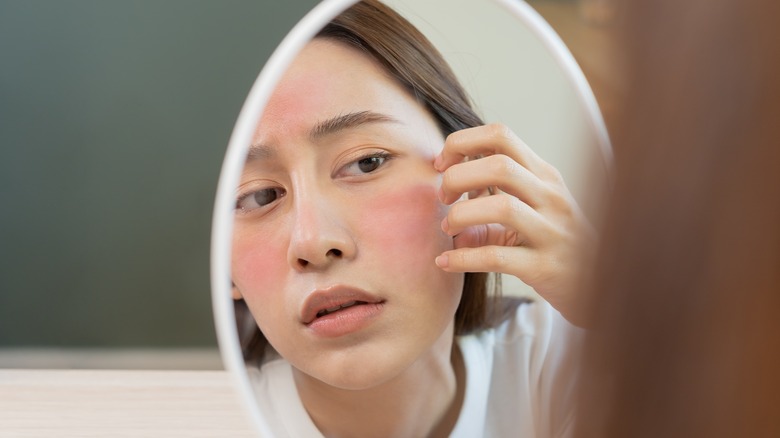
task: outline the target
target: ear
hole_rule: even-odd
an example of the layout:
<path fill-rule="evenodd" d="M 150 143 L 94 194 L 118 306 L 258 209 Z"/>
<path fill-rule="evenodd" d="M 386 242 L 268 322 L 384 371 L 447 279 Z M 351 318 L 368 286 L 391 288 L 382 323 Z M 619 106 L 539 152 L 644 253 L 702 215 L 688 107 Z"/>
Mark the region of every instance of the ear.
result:
<path fill-rule="evenodd" d="M 234 300 L 239 300 L 243 299 L 243 297 L 240 291 L 235 284 L 236 283 L 232 283 L 232 291 L 231 295 Z"/>

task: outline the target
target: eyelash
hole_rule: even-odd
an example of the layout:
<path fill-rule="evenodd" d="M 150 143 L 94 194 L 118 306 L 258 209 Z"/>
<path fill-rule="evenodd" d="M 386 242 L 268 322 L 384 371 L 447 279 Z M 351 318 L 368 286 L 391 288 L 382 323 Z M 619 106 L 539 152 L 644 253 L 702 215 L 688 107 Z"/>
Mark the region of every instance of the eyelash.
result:
<path fill-rule="evenodd" d="M 244 213 L 250 213 L 251 211 L 264 208 L 286 195 L 286 191 L 282 188 L 278 187 L 265 187 L 247 192 L 238 196 L 235 209 L 237 212 Z M 266 191 L 274 191 L 275 198 L 266 204 L 258 206 L 250 209 L 241 205 L 252 197 Z"/>
<path fill-rule="evenodd" d="M 255 210 L 264 208 L 270 205 L 286 195 L 286 190 L 280 187 L 264 187 L 258 189 L 249 191 L 239 195 L 236 201 L 236 211 L 243 213 L 249 213 Z M 375 152 L 364 155 L 350 162 L 339 169 L 336 176 L 346 172 L 348 168 L 355 165 L 359 166 L 362 161 L 373 159 L 382 159 L 376 168 L 366 172 L 361 171 L 360 175 L 367 175 L 373 173 L 386 164 L 386 162 L 394 157 L 390 152 L 383 151 L 381 152 Z M 270 202 L 250 209 L 241 206 L 243 203 L 252 197 L 267 191 L 273 191 L 275 196 Z M 346 177 L 355 176 L 353 175 L 343 175 Z"/>
<path fill-rule="evenodd" d="M 346 172 L 351 166 L 358 165 L 363 161 L 373 159 L 381 159 L 381 161 L 376 168 L 370 171 L 366 172 L 360 172 L 359 175 L 367 175 L 375 172 L 386 164 L 388 160 L 392 159 L 394 155 L 386 151 L 379 152 L 374 152 L 361 156 L 342 167 L 337 171 L 336 176 L 340 175 Z M 343 175 L 346 176 L 352 176 L 350 175 Z"/>

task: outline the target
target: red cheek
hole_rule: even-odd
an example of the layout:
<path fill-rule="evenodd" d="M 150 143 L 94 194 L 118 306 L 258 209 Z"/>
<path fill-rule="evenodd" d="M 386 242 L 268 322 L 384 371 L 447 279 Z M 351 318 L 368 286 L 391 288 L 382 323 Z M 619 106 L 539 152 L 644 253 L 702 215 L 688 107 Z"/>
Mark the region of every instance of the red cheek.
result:
<path fill-rule="evenodd" d="M 267 295 L 279 290 L 287 269 L 287 245 L 283 242 L 269 239 L 267 235 L 242 235 L 238 232 L 233 241 L 232 261 L 233 281 L 246 299 L 251 295 Z"/>
<path fill-rule="evenodd" d="M 451 245 L 451 239 L 441 231 L 440 224 L 446 212 L 446 208 L 438 199 L 435 186 L 425 184 L 416 184 L 385 191 L 382 195 L 362 203 L 360 219 L 362 226 L 370 228 L 371 242 L 383 248 L 389 253 L 396 253 L 400 256 L 405 254 L 405 258 L 417 256 L 416 252 L 440 252 L 444 250 L 443 246 Z"/>

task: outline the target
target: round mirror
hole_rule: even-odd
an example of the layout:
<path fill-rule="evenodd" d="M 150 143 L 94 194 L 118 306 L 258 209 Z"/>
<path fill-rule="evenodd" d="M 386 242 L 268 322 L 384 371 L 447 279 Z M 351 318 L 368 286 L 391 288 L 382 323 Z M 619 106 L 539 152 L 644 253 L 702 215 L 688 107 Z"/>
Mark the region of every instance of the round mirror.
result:
<path fill-rule="evenodd" d="M 547 333 L 533 321 L 556 327 L 567 324 L 551 307 L 524 303 L 545 301 L 515 276 L 454 272 L 438 255 L 467 246 L 467 228 L 456 231 L 445 219 L 457 204 L 483 205 L 488 212 L 504 194 L 531 206 L 524 193 L 541 179 L 555 180 L 566 200 L 571 192 L 570 210 L 583 207 L 583 219 L 595 213 L 593 194 L 606 187 L 610 152 L 606 129 L 592 93 L 579 67 L 554 32 L 526 3 L 516 1 L 440 0 L 367 2 L 324 0 L 291 31 L 265 66 L 247 98 L 231 138 L 223 166 L 215 205 L 212 245 L 212 281 L 214 310 L 221 353 L 261 436 L 339 436 L 344 429 L 360 435 L 371 412 L 393 412 L 385 422 L 373 421 L 374 429 L 403 436 L 502 436 L 502 427 L 514 427 L 524 416 L 539 415 L 529 396 L 513 384 L 545 388 L 563 386 L 542 379 L 539 366 L 527 358 L 513 364 L 526 383 L 508 383 L 496 369 L 505 352 L 491 350 L 526 324 L 533 333 Z M 559 400 L 546 393 L 545 424 L 566 424 L 566 410 L 548 400 Z M 486 169 L 516 169 L 520 183 L 505 185 Z M 505 306 L 486 292 L 502 285 L 504 297 L 514 297 L 509 318 Z M 536 436 L 557 426 L 540 426 L 538 419 L 528 429 Z M 460 187 L 460 181 L 484 180 L 484 187 Z M 476 289 L 485 296 L 485 303 L 468 302 Z M 397 419 L 414 416 L 430 420 L 405 424 Z M 488 315 L 476 323 L 469 307 Z"/>

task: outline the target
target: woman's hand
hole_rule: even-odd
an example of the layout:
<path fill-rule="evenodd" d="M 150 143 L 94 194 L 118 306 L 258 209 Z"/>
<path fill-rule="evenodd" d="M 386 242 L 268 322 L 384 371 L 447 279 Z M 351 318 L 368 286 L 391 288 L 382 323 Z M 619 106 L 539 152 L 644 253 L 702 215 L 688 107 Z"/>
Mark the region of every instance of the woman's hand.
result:
<path fill-rule="evenodd" d="M 444 175 L 439 195 L 442 202 L 452 206 L 442 223 L 442 229 L 454 238 L 455 249 L 445 252 L 435 260 L 437 265 L 448 272 L 498 272 L 514 275 L 531 287 L 572 322 L 578 322 L 581 311 L 577 305 L 583 257 L 596 246 L 595 232 L 568 190 L 558 170 L 537 155 L 506 126 L 493 124 L 459 131 L 447 136 L 442 153 L 434 161 L 435 168 Z M 466 193 L 469 199 L 456 203 Z"/>

